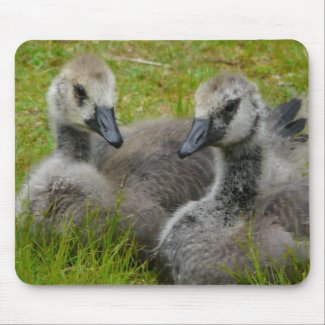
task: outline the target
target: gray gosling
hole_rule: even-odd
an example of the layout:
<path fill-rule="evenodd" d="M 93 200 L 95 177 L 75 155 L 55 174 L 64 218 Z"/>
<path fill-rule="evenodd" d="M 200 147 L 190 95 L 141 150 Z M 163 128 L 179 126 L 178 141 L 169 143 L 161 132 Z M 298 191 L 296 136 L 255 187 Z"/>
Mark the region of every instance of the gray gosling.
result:
<path fill-rule="evenodd" d="M 228 284 L 235 283 L 235 279 L 224 269 L 239 270 L 252 269 L 252 262 L 244 250 L 240 247 L 239 242 L 245 243 L 248 232 L 247 223 L 253 222 L 252 237 L 260 250 L 260 263 L 266 267 L 270 257 L 280 263 L 285 263 L 284 255 L 289 247 L 302 259 L 307 258 L 307 251 L 302 242 L 297 248 L 294 238 L 309 237 L 308 224 L 308 183 L 307 179 L 285 184 L 273 195 L 260 195 L 265 190 L 269 192 L 274 185 L 274 181 L 267 186 L 270 173 L 269 168 L 269 159 L 273 159 L 276 151 L 288 157 L 307 139 L 293 136 L 305 127 L 306 119 L 301 119 L 285 124 L 294 118 L 297 111 L 294 107 L 294 100 L 284 105 L 288 109 L 283 111 L 281 106 L 271 114 L 261 99 L 257 87 L 240 76 L 224 75 L 212 79 L 202 84 L 197 91 L 195 119 L 187 138 L 179 150 L 179 157 L 184 158 L 206 146 L 218 147 L 220 158 L 215 166 L 217 178 L 209 193 L 199 201 L 193 201 L 178 209 L 167 223 L 160 235 L 160 242 L 156 249 L 157 268 L 160 273 L 160 280 L 165 283 L 182 284 Z M 256 209 L 256 200 L 260 194 L 259 202 L 260 210 Z M 288 216 L 286 209 L 289 205 L 293 209 Z M 285 181 L 289 181 L 290 177 L 285 176 L 279 171 Z M 274 115 L 278 121 L 274 123 Z M 304 200 L 299 200 L 300 195 Z"/>
<path fill-rule="evenodd" d="M 116 123 L 114 110 L 115 102 L 115 77 L 111 71 L 104 62 L 90 55 L 84 55 L 66 64 L 59 75 L 55 78 L 50 87 L 47 96 L 50 122 L 56 139 L 56 148 L 52 154 L 32 169 L 16 200 L 16 211 L 18 215 L 32 214 L 35 221 L 42 222 L 50 228 L 58 226 L 65 220 L 73 218 L 74 224 L 80 224 L 87 209 L 98 209 L 106 211 L 109 203 L 108 198 L 115 199 L 110 183 L 102 177 L 91 163 L 91 142 L 90 135 L 95 132 L 105 139 L 109 144 L 117 148 L 121 146 L 123 141 Z"/>

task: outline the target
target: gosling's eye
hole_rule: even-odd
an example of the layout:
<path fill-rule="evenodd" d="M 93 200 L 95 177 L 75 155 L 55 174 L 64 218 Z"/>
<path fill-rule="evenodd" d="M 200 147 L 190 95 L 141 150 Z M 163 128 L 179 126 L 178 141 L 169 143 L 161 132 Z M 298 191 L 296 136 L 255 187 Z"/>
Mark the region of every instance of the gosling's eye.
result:
<path fill-rule="evenodd" d="M 224 109 L 224 111 L 228 112 L 229 113 L 234 112 L 238 107 L 240 100 L 241 99 L 236 99 L 232 100 L 229 100 Z"/>
<path fill-rule="evenodd" d="M 74 88 L 75 96 L 78 100 L 80 103 L 85 99 L 87 98 L 87 94 L 85 89 L 82 85 L 78 84 L 74 85 Z"/>

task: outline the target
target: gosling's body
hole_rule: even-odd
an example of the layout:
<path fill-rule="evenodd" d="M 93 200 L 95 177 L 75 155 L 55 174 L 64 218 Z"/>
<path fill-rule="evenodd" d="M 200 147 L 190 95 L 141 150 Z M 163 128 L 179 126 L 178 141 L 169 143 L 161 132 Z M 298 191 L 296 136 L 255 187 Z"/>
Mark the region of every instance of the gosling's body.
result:
<path fill-rule="evenodd" d="M 309 221 L 308 180 L 304 179 L 297 183 L 285 185 L 267 198 L 263 208 L 250 213 L 241 213 L 236 209 L 229 209 L 225 210 L 223 206 L 211 201 L 191 202 L 181 209 L 177 211 L 162 233 L 160 245 L 157 250 L 157 268 L 161 283 L 178 284 L 235 284 L 236 280 L 228 271 L 254 272 L 252 260 L 244 250 L 241 245 L 249 249 L 249 242 L 255 245 L 260 265 L 264 267 L 276 262 L 279 266 L 290 265 L 291 261 L 286 259 L 286 251 L 291 248 L 299 261 L 306 261 L 309 256 Z M 226 226 L 221 218 L 226 218 L 227 214 L 237 215 L 236 222 L 231 226 Z M 251 239 L 248 241 L 248 233 Z"/>

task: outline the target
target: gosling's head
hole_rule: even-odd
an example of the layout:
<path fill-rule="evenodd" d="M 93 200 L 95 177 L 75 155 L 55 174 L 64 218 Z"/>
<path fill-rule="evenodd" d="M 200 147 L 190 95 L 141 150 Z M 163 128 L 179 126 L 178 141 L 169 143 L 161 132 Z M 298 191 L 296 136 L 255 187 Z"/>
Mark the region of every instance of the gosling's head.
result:
<path fill-rule="evenodd" d="M 265 106 L 261 100 L 257 87 L 249 82 L 241 76 L 233 75 L 222 75 L 211 79 L 200 85 L 196 93 L 195 99 L 196 103 L 195 118 L 190 133 L 178 152 L 181 159 L 206 146 L 210 146 L 227 147 L 244 141 L 256 131 L 258 122 L 261 116 L 265 116 Z"/>
<path fill-rule="evenodd" d="M 49 110 L 54 126 L 59 125 L 67 125 L 83 131 L 95 131 L 103 137 L 112 145 L 116 147 L 121 147 L 123 141 L 116 122 L 114 109 L 115 101 L 115 78 L 113 74 L 106 64 L 101 60 L 90 55 L 84 55 L 66 64 L 59 75 L 55 79 L 50 87 L 48 94 Z"/>

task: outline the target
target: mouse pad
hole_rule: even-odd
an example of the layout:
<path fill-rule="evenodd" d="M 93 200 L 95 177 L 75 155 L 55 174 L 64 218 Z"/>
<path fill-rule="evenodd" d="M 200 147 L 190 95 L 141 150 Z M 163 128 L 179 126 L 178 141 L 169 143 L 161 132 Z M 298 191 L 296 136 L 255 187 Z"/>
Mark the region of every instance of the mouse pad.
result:
<path fill-rule="evenodd" d="M 163 284 L 216 285 L 235 284 L 284 285 L 301 283 L 309 273 L 309 261 L 308 104 L 308 56 L 303 44 L 293 40 L 258 40 L 254 41 L 27 41 L 18 48 L 15 59 L 16 131 L 16 247 L 15 266 L 18 277 L 27 284 L 111 284 L 154 285 Z"/>

